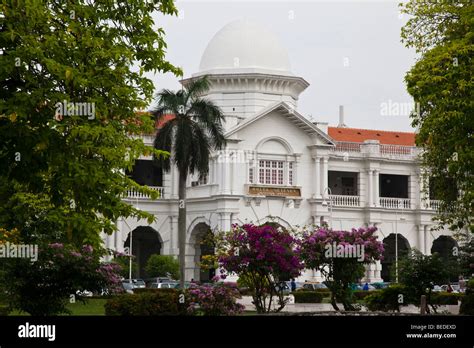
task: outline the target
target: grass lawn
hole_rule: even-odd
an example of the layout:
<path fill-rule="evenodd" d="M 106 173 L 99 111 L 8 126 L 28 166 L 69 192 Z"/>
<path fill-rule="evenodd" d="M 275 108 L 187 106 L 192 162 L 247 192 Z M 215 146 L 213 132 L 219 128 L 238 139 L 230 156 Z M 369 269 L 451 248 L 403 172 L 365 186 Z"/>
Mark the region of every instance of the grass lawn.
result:
<path fill-rule="evenodd" d="M 101 316 L 105 315 L 105 311 L 104 306 L 107 300 L 105 299 L 88 299 L 85 303 L 79 302 L 74 303 L 67 306 L 67 308 L 71 311 L 73 316 L 89 316 L 94 315 Z M 22 313 L 17 311 L 13 311 L 8 315 L 15 316 L 27 316 L 30 314 Z"/>

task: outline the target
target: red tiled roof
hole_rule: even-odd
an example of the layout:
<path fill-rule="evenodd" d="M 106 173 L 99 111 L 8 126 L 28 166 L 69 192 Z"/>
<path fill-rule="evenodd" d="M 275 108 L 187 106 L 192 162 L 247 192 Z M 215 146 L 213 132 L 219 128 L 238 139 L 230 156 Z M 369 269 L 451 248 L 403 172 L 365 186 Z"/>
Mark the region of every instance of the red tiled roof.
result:
<path fill-rule="evenodd" d="M 382 144 L 388 144 L 410 146 L 415 146 L 415 133 L 391 131 L 373 130 L 350 128 L 328 127 L 328 133 L 330 137 L 337 141 L 352 142 L 362 143 L 366 140 L 378 140 Z"/>
<path fill-rule="evenodd" d="M 167 122 L 175 118 L 175 115 L 173 114 L 165 114 L 156 121 L 155 128 L 158 129 L 162 128 L 166 122 Z"/>

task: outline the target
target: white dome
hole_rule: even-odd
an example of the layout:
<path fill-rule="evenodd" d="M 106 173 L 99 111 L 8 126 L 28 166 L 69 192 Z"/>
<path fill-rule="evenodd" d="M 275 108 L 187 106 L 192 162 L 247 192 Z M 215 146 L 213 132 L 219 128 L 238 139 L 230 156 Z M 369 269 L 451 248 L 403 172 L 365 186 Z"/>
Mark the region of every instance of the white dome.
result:
<path fill-rule="evenodd" d="M 247 20 L 239 20 L 230 23 L 223 27 L 220 31 L 216 33 L 207 46 L 202 56 L 200 64 L 200 71 L 197 75 L 217 73 L 265 73 L 292 76 L 290 64 L 287 50 L 282 46 L 278 38 L 273 33 L 263 26 L 257 23 Z"/>

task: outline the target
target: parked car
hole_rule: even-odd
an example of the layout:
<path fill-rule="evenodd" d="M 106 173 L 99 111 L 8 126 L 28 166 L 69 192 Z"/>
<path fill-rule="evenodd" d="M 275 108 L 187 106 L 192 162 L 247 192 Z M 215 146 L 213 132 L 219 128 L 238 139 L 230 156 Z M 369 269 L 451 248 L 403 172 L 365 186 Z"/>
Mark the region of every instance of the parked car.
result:
<path fill-rule="evenodd" d="M 290 287 L 288 286 L 287 282 L 280 282 L 278 285 L 277 283 L 275 287 L 278 292 L 282 291 L 285 294 L 289 294 L 291 291 Z"/>
<path fill-rule="evenodd" d="M 302 289 L 303 283 L 299 282 L 295 282 L 296 286 L 296 290 L 300 289 L 301 287 Z M 290 288 L 291 291 L 291 281 L 286 281 L 287 286 Z"/>
<path fill-rule="evenodd" d="M 451 284 L 452 292 L 454 293 L 458 293 L 460 290 L 460 288 L 458 284 Z M 442 285 L 439 287 L 443 290 L 440 291 L 447 292 L 448 292 L 448 285 L 446 284 Z"/>
<path fill-rule="evenodd" d="M 327 289 L 327 287 L 324 283 L 310 282 L 305 282 L 304 284 L 303 282 L 302 289 L 313 291 L 314 291 L 318 289 Z"/>
<path fill-rule="evenodd" d="M 145 288 L 146 286 L 146 285 L 144 281 L 145 280 L 139 279 L 132 279 L 133 285 L 134 283 L 135 288 Z"/>
<path fill-rule="evenodd" d="M 151 284 L 156 283 L 162 283 L 167 282 L 165 283 L 174 282 L 176 281 L 168 277 L 153 277 L 155 278 L 151 278 L 145 279 L 146 286 L 149 287 L 150 287 Z"/>
<path fill-rule="evenodd" d="M 122 285 L 125 291 L 126 292 L 130 294 L 134 294 L 133 289 L 136 289 L 132 281 L 132 283 L 127 280 L 123 281 L 122 280 Z"/>
<path fill-rule="evenodd" d="M 186 282 L 184 284 L 184 288 L 187 289 L 194 287 L 198 286 L 197 285 L 196 283 Z M 180 289 L 180 283 L 176 283 L 175 289 Z"/>
<path fill-rule="evenodd" d="M 167 288 L 168 289 L 173 289 L 177 287 L 175 286 L 179 286 L 179 283 L 171 282 L 167 283 L 163 282 L 164 283 L 154 283 L 150 284 L 149 288 L 154 289 L 163 289 Z"/>
<path fill-rule="evenodd" d="M 434 292 L 441 292 L 443 291 L 442 287 L 438 285 L 434 285 L 433 289 L 431 290 Z"/>
<path fill-rule="evenodd" d="M 374 287 L 374 288 L 379 290 L 382 289 L 389 287 L 390 283 L 388 282 L 377 282 L 369 284 Z"/>

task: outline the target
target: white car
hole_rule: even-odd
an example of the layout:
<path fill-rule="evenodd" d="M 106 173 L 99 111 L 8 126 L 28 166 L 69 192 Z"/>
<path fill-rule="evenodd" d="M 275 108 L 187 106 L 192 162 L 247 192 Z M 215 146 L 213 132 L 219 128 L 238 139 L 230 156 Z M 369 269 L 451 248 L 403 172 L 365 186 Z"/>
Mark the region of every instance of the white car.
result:
<path fill-rule="evenodd" d="M 93 295 L 94 294 L 90 291 L 86 290 L 80 291 L 79 290 L 76 292 L 76 296 L 77 295 L 81 297 L 92 297 Z"/>
<path fill-rule="evenodd" d="M 167 288 L 172 289 L 176 288 L 177 285 L 179 285 L 179 283 L 165 282 L 163 283 L 152 283 L 150 286 L 151 289 L 163 289 Z"/>

